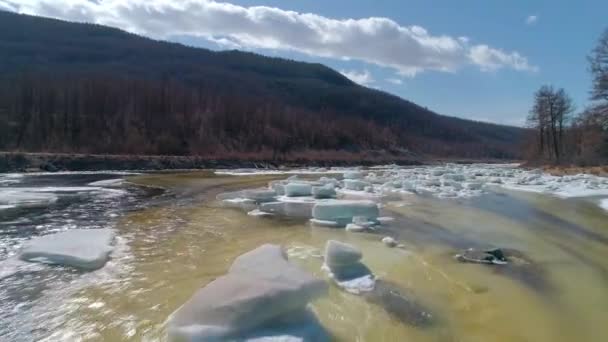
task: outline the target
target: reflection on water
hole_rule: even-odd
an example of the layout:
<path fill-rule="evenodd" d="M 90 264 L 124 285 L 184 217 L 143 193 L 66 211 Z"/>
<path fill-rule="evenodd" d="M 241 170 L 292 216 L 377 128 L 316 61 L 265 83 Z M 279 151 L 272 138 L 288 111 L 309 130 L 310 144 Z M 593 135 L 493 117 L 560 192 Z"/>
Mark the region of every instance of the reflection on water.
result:
<path fill-rule="evenodd" d="M 451 200 L 411 196 L 385 201 L 384 214 L 396 219 L 376 233 L 349 233 L 342 230 L 312 227 L 302 219 L 254 218 L 239 210 L 222 207 L 214 198 L 217 193 L 258 186 L 282 177 L 276 175 L 235 177 L 198 173 L 144 175 L 131 178 L 135 183 L 166 187 L 170 192 L 162 197 L 146 197 L 134 186 L 127 189 L 132 202 L 109 201 L 102 204 L 90 198 L 57 203 L 57 207 L 2 218 L 1 233 L 3 253 L 0 258 L 6 260 L 20 240 L 36 232 L 32 226 L 42 225 L 57 229 L 63 224 L 95 226 L 110 225 L 115 228 L 124 246 L 103 270 L 86 274 L 46 266 L 25 270 L 0 281 L 2 309 L 0 338 L 17 341 L 44 338 L 50 341 L 65 339 L 150 341 L 165 339 L 164 322 L 169 314 L 186 301 L 198 288 L 224 273 L 235 257 L 264 243 L 278 243 L 287 247 L 290 259 L 322 278 L 320 253 L 327 239 L 336 239 L 356 245 L 363 251 L 365 264 L 384 281 L 405 290 L 410 297 L 436 314 L 437 323 L 429 326 L 404 325 L 382 305 L 331 287 L 328 296 L 315 302 L 314 309 L 322 323 L 340 341 L 604 341 L 608 336 L 608 251 L 607 215 L 592 202 L 582 199 L 558 199 L 536 194 L 498 190 L 478 198 Z M 458 263 L 452 256 L 469 247 L 481 248 L 492 247 L 510 248 L 521 254 L 508 267 Z M 406 249 L 387 249 L 379 240 L 386 235 L 394 236 L 406 245 Z M 36 223 L 13 223 L 25 218 Z M 115 220 L 108 220 L 108 213 L 116 213 Z"/>

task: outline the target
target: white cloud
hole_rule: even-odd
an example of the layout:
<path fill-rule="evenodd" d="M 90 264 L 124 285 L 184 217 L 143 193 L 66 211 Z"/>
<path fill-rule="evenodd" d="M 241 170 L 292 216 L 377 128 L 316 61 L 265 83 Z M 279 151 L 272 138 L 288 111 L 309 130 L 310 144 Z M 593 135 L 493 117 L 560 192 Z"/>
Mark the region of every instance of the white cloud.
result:
<path fill-rule="evenodd" d="M 403 80 L 399 78 L 387 78 L 386 81 L 393 84 L 397 85 L 401 85 L 403 84 Z"/>
<path fill-rule="evenodd" d="M 538 20 L 538 16 L 536 15 L 531 15 L 526 18 L 526 24 L 531 25 L 535 24 Z"/>
<path fill-rule="evenodd" d="M 482 71 L 495 71 L 504 67 L 507 66 L 515 70 L 522 71 L 529 71 L 536 72 L 538 71 L 538 67 L 530 65 L 525 57 L 521 56 L 519 53 L 515 52 L 508 53 L 498 49 L 491 48 L 486 45 L 476 45 L 471 48 L 469 55 L 470 59 L 481 68 Z"/>
<path fill-rule="evenodd" d="M 367 86 L 375 82 L 374 78 L 368 70 L 359 71 L 353 70 L 350 71 L 346 70 L 341 70 L 340 73 L 354 82 L 362 85 Z"/>
<path fill-rule="evenodd" d="M 417 26 L 402 26 L 388 18 L 373 17 L 358 19 L 334 19 L 310 13 L 301 13 L 263 6 L 246 7 L 210 0 L 96 0 L 0 0 L 0 7 L 8 8 L 20 13 L 33 14 L 75 21 L 90 22 L 117 27 L 136 33 L 157 38 L 165 38 L 173 36 L 192 36 L 208 39 L 226 46 L 254 49 L 267 49 L 295 51 L 311 55 L 346 60 L 357 60 L 394 69 L 402 76 L 414 76 L 420 72 L 429 70 L 453 72 L 466 65 L 475 65 L 485 71 L 506 68 L 521 70 L 533 69 L 525 58 L 516 52 L 507 52 L 484 45 L 472 45 L 469 37 L 454 37 L 446 35 L 432 35 L 424 28 Z M 478 56 L 481 51 L 486 56 Z"/>

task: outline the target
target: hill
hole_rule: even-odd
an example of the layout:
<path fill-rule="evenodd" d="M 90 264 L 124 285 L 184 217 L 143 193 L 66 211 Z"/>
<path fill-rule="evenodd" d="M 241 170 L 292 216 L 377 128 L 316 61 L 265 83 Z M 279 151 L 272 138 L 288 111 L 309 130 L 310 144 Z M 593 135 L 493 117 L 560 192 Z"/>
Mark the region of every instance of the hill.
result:
<path fill-rule="evenodd" d="M 361 151 L 382 151 L 397 156 L 407 152 L 423 155 L 469 158 L 516 158 L 518 151 L 517 143 L 524 130 L 518 128 L 477 122 L 440 115 L 404 99 L 355 84 L 339 73 L 321 64 L 299 62 L 238 51 L 218 52 L 150 39 L 105 26 L 76 23 L 0 11 L 0 150 L 125 154 L 223 155 L 256 154 L 277 159 L 320 151 L 338 156 L 343 153 L 357 154 Z"/>

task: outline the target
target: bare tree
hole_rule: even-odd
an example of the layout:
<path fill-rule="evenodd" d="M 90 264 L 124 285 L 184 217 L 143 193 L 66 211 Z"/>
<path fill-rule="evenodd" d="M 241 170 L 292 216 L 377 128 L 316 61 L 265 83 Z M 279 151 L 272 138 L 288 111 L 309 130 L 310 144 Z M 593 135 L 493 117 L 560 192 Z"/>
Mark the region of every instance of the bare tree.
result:
<path fill-rule="evenodd" d="M 546 157 L 559 161 L 562 155 L 565 128 L 574 109 L 572 100 L 564 89 L 555 90 L 552 86 L 544 85 L 535 94 L 535 99 L 533 107 L 528 118 L 528 122 L 531 127 L 537 131 L 538 141 L 538 153 L 540 157 Z"/>

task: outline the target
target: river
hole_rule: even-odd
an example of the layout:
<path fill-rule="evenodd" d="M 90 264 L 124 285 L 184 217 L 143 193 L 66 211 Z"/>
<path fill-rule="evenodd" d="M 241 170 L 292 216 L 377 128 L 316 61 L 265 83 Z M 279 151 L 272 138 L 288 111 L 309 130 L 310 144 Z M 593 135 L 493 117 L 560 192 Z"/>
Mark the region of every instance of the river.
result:
<path fill-rule="evenodd" d="M 330 286 L 329 294 L 313 303 L 313 310 L 336 341 L 605 341 L 608 336 L 608 212 L 598 205 L 604 198 L 599 190 L 585 196 L 565 197 L 538 190 L 539 181 L 523 191 L 515 186 L 489 186 L 469 196 L 448 196 L 449 192 L 437 193 L 396 191 L 377 199 L 382 206 L 382 215 L 394 218 L 372 233 L 362 233 L 312 226 L 307 219 L 295 217 L 251 217 L 241 210 L 226 207 L 215 196 L 225 192 L 264 186 L 270 181 L 284 179 L 292 174 L 272 173 L 195 172 L 132 174 L 114 172 L 0 175 L 0 196 L 15 198 L 0 203 L 0 341 L 154 341 L 166 339 L 165 319 L 203 285 L 224 274 L 235 257 L 268 241 L 284 245 L 292 261 L 323 279 L 321 255 L 325 242 L 331 238 L 355 245 L 362 250 L 364 263 L 380 278 L 394 283 L 435 314 L 436 324 L 421 327 L 397 320 L 384 307 Z M 101 270 L 83 273 L 69 268 L 21 262 L 16 258 L 22 245 L 31 238 L 74 228 L 112 228 L 117 235 L 110 261 Z M 453 257 L 467 248 L 497 247 L 519 251 L 518 262 L 503 266 L 460 263 Z M 379 241 L 389 235 L 400 241 L 404 248 L 388 248 Z M 305 178 L 342 177 L 340 171 L 325 170 L 321 175 L 309 174 Z M 569 187 L 567 178 L 559 188 L 550 188 L 554 193 Z"/>

